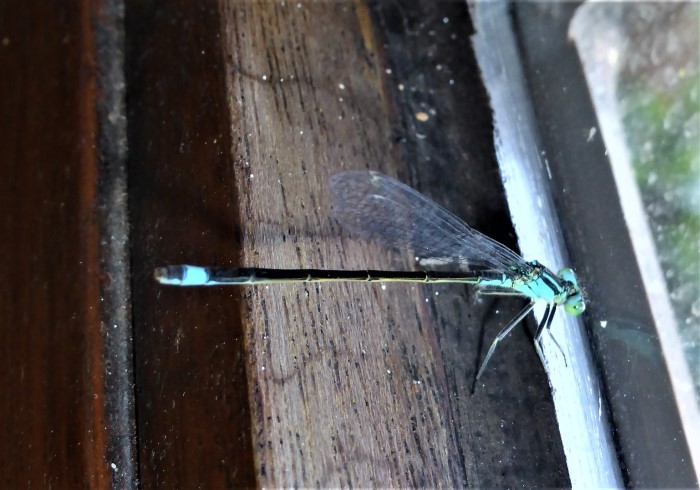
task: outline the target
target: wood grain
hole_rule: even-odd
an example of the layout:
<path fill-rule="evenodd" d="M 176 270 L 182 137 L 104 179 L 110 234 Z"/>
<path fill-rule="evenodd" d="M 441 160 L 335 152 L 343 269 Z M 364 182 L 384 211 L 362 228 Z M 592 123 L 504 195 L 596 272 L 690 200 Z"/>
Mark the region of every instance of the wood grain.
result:
<path fill-rule="evenodd" d="M 414 180 L 456 202 L 469 189 L 467 206 L 489 201 L 479 211 L 483 217 L 503 218 L 488 199 L 500 194 L 497 174 L 475 172 L 467 178 L 453 175 L 459 157 L 482 162 L 492 159 L 490 126 L 485 97 L 465 96 L 466 87 L 455 89 L 441 70 L 420 57 L 457 47 L 468 48 L 464 11 L 451 5 L 442 6 L 457 25 L 447 30 L 441 12 L 393 10 L 378 4 L 372 12 L 362 3 L 284 5 L 226 3 L 224 11 L 229 99 L 231 108 L 235 195 L 240 196 L 242 263 L 253 266 L 354 268 L 411 268 L 409 257 L 396 257 L 372 245 L 345 238 L 330 216 L 330 201 L 326 180 L 335 170 L 367 168 L 394 175 L 416 175 Z M 466 291 L 460 287 L 433 288 L 392 285 L 387 286 L 327 285 L 258 287 L 242 294 L 247 301 L 244 318 L 257 478 L 262 486 L 339 485 L 446 486 L 509 484 L 548 465 L 546 448 L 556 444 L 543 426 L 539 448 L 530 431 L 522 431 L 523 410 L 503 410 L 503 399 L 523 404 L 522 394 L 508 393 L 494 404 L 468 393 L 478 360 L 475 345 L 488 307 L 464 300 Z M 374 21 L 387 25 L 395 15 L 414 26 L 394 40 L 375 37 Z M 505 374 L 490 388 L 520 389 L 533 381 L 531 369 Z M 478 108 L 484 116 L 465 118 L 451 105 L 458 101 Z M 526 455 L 503 444 L 503 429 L 513 431 L 509 438 L 534 451 Z M 472 74 L 448 57 L 446 67 L 463 82 Z M 415 114 L 440 114 L 423 126 Z M 531 351 L 525 350 L 522 362 L 538 367 Z M 460 141 L 461 129 L 469 127 L 473 141 Z M 541 394 L 524 402 L 546 404 Z M 431 49 L 420 45 L 432 36 Z M 430 73 L 416 73 L 430 65 Z M 486 460 L 494 468 L 480 468 Z M 440 182 L 448 176 L 452 185 Z"/>

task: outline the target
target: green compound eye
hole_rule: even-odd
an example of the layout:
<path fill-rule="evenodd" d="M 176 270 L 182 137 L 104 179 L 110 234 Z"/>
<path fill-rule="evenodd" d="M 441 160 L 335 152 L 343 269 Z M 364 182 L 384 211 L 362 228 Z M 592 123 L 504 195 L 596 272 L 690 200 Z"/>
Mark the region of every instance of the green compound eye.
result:
<path fill-rule="evenodd" d="M 564 308 L 566 312 L 570 315 L 575 316 L 579 315 L 583 313 L 585 309 L 585 304 L 582 297 L 580 293 L 575 293 L 567 298 L 564 304 Z"/>
<path fill-rule="evenodd" d="M 559 276 L 562 280 L 567 281 L 571 284 L 571 288 L 564 303 L 564 309 L 569 315 L 576 316 L 582 314 L 585 310 L 585 303 L 581 294 L 574 272 L 569 268 L 564 268 L 559 272 Z"/>

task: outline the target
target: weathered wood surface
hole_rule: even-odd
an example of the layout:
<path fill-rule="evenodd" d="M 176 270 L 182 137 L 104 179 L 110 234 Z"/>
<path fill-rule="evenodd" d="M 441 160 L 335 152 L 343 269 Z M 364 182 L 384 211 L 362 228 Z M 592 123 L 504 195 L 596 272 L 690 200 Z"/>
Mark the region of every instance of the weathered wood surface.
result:
<path fill-rule="evenodd" d="M 131 6 L 127 16 L 131 201 L 133 221 L 135 356 L 142 484 L 170 486 L 437 486 L 566 485 L 567 477 L 546 380 L 528 337 L 520 328 L 505 343 L 473 396 L 470 386 L 485 346 L 521 305 L 516 301 L 478 298 L 462 286 L 327 284 L 196 290 L 160 287 L 150 277 L 153 266 L 175 263 L 273 267 L 411 268 L 411 258 L 347 237 L 332 219 L 326 178 L 340 169 L 372 169 L 401 178 L 499 240 L 513 243 L 493 154 L 490 112 L 469 45 L 470 26 L 464 3 L 261 2 L 242 2 L 161 4 L 144 2 Z"/>
<path fill-rule="evenodd" d="M 5 488 L 83 488 L 128 487 L 134 485 L 133 437 L 129 351 L 128 297 L 125 292 L 126 265 L 123 260 L 125 234 L 117 232 L 126 227 L 114 202 L 124 189 L 115 165 L 120 154 L 117 124 L 124 119 L 115 102 L 116 86 L 107 74 L 118 58 L 119 11 L 112 2 L 26 2 L 3 2 L 0 6 L 0 157 L 0 278 L 0 487 Z"/>

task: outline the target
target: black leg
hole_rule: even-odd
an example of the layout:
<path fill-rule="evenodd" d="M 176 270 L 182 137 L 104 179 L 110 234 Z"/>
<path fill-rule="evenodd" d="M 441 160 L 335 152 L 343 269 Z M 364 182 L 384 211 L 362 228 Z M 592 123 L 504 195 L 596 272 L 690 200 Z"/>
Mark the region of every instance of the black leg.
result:
<path fill-rule="evenodd" d="M 556 307 L 552 307 L 552 304 L 547 304 L 546 310 L 538 327 L 535 334 L 534 339 L 535 341 L 539 341 L 544 329 L 548 328 L 554 315 L 554 311 Z"/>
<path fill-rule="evenodd" d="M 556 305 L 553 305 L 550 310 L 550 305 L 548 305 L 545 315 L 539 325 L 535 336 L 535 340 L 537 344 L 538 349 L 538 353 L 540 353 L 540 357 L 542 357 L 541 350 L 539 347 L 539 343 L 541 336 L 544 332 L 546 330 L 549 336 L 552 340 L 555 345 L 560 352 L 564 360 L 566 366 L 568 366 L 567 360 L 563 350 L 560 345 L 552 334 L 550 328 L 553 321 L 554 315 L 556 311 Z M 546 315 L 549 313 L 549 316 Z"/>
<path fill-rule="evenodd" d="M 508 334 L 518 323 L 524 319 L 534 306 L 534 302 L 530 303 L 514 318 L 502 329 L 493 342 L 490 347 L 475 379 L 475 382 L 481 377 L 487 364 L 494 352 L 498 343 L 505 338 Z"/>

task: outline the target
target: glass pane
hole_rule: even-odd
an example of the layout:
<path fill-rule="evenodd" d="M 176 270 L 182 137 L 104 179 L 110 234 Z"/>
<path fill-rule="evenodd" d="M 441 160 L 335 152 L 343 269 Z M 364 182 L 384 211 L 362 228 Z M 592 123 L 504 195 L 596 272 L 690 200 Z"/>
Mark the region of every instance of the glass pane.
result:
<path fill-rule="evenodd" d="M 633 169 L 641 195 L 689 362 L 696 374 L 700 369 L 700 254 L 698 249 L 700 238 L 700 113 L 698 105 L 700 86 L 698 59 L 700 8 L 698 4 L 652 4 L 621 11 L 628 13 L 623 18 L 628 36 L 628 48 L 621 52 L 617 92 L 625 134 L 631 153 Z M 700 378 L 695 377 L 696 395 L 700 396 Z"/>
<path fill-rule="evenodd" d="M 700 29 L 700 5 L 696 3 L 593 3 L 582 5 L 572 22 L 569 34 L 575 41 L 581 57 L 621 198 L 625 216 L 655 318 L 684 421 L 697 425 L 700 394 Z"/>

